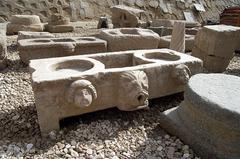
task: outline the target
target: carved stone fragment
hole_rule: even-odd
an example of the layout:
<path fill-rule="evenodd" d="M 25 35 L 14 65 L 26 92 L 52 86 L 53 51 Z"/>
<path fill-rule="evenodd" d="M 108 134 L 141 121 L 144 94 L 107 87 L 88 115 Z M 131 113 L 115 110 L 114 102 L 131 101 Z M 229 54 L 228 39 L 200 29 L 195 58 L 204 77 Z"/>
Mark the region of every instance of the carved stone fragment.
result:
<path fill-rule="evenodd" d="M 42 32 L 43 30 L 43 25 L 40 20 L 39 16 L 35 15 L 15 15 L 11 17 L 10 23 L 7 24 L 7 34 L 17 34 L 19 30 L 20 31 L 27 31 Z"/>
<path fill-rule="evenodd" d="M 53 14 L 51 17 L 50 22 L 49 20 L 47 27 L 46 25 L 46 30 L 52 33 L 59 33 L 70 32 L 74 31 L 75 27 L 71 25 L 70 20 L 69 18 L 64 16 L 60 14 Z"/>
<path fill-rule="evenodd" d="M 145 12 L 144 11 L 139 9 L 134 9 L 136 8 L 129 7 L 122 5 L 119 5 L 111 7 L 112 17 L 112 22 L 114 27 L 116 28 L 133 27 L 137 27 L 140 17 L 141 13 Z"/>
<path fill-rule="evenodd" d="M 152 50 L 136 50 L 121 52 L 114 52 L 75 56 L 62 57 L 36 60 L 32 60 L 30 64 L 30 69 L 32 73 L 33 87 L 38 115 L 38 119 L 42 134 L 47 133 L 53 130 L 59 130 L 59 120 L 64 118 L 114 107 L 124 111 L 130 111 L 148 108 L 148 99 L 156 98 L 180 92 L 182 92 L 190 76 L 202 71 L 202 61 L 194 57 L 171 50 L 167 49 L 156 49 Z"/>

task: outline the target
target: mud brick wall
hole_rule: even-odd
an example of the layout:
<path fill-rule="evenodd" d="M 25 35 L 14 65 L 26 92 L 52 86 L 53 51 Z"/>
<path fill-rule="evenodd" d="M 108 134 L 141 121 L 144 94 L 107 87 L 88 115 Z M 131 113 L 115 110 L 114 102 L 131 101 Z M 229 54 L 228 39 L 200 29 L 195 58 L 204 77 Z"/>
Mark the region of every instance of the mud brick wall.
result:
<path fill-rule="evenodd" d="M 102 15 L 110 15 L 110 11 L 109 8 L 114 5 L 121 4 L 138 8 L 148 11 L 150 18 L 161 18 L 180 19 L 184 19 L 183 11 L 189 11 L 193 13 L 198 21 L 202 21 L 208 19 L 218 19 L 220 14 L 225 7 L 230 6 L 240 6 L 240 0 L 0 0 L 0 22 L 8 21 L 11 15 L 18 14 L 34 14 L 39 15 L 42 21 L 46 22 L 52 13 L 60 13 L 71 18 L 72 21 L 75 21 L 83 19 L 96 19 Z M 206 12 L 200 14 L 196 12 L 193 5 L 195 3 L 202 3 L 206 10 Z"/>

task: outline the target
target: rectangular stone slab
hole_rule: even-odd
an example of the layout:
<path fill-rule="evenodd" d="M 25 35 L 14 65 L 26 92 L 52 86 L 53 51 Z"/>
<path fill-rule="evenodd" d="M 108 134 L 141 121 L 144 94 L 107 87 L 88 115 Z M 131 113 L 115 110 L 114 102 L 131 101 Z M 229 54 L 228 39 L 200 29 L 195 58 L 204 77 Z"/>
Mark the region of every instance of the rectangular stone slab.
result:
<path fill-rule="evenodd" d="M 32 60 L 30 64 L 30 69 L 32 73 L 32 83 L 38 114 L 38 119 L 42 133 L 47 133 L 53 130 L 59 129 L 59 120 L 68 117 L 105 109 L 115 107 L 125 111 L 131 111 L 144 108 L 148 106 L 148 99 L 156 98 L 180 92 L 182 92 L 190 76 L 198 73 L 202 71 L 202 61 L 197 58 L 168 49 L 155 49 L 151 50 L 141 50 L 85 55 L 62 57 L 36 60 Z"/>
<path fill-rule="evenodd" d="M 54 57 L 58 57 L 74 55 L 89 54 L 93 53 L 106 52 L 107 50 L 107 42 L 103 40 L 93 37 L 73 37 L 69 38 L 50 38 L 46 39 L 46 38 L 31 39 L 21 40 L 18 42 L 19 50 L 20 57 L 23 62 L 28 64 L 30 60 L 35 59 L 47 58 Z"/>

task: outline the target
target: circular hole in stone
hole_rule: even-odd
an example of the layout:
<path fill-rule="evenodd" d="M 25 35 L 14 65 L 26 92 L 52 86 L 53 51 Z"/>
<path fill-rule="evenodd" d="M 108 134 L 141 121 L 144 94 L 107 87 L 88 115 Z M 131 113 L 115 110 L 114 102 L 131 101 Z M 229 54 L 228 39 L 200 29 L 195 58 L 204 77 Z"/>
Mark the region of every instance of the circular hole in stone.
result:
<path fill-rule="evenodd" d="M 88 70 L 89 70 L 94 67 L 94 64 L 91 62 L 86 60 L 80 59 L 70 59 L 72 60 L 68 60 L 56 63 L 51 66 L 52 71 L 54 71 L 64 73 L 75 73 L 84 72 Z"/>
<path fill-rule="evenodd" d="M 134 29 L 121 29 L 121 33 L 124 34 L 138 35 L 139 35 L 138 30 Z"/>
<path fill-rule="evenodd" d="M 174 52 L 153 52 L 149 53 L 146 53 L 144 54 L 145 58 L 152 59 L 160 60 L 171 61 L 176 61 L 180 59 L 180 56 L 175 54 Z"/>
<path fill-rule="evenodd" d="M 61 39 L 53 39 L 54 42 L 76 42 L 72 39 L 68 38 L 65 38 Z"/>
<path fill-rule="evenodd" d="M 33 40 L 33 42 L 41 43 L 45 43 L 52 42 L 50 40 L 46 39 L 36 39 L 38 40 Z"/>
<path fill-rule="evenodd" d="M 108 33 L 115 35 L 119 34 L 118 33 L 113 31 L 111 31 Z"/>
<path fill-rule="evenodd" d="M 86 38 L 82 37 L 84 38 L 80 38 L 77 40 L 88 41 L 95 41 L 97 39 L 93 38 Z"/>

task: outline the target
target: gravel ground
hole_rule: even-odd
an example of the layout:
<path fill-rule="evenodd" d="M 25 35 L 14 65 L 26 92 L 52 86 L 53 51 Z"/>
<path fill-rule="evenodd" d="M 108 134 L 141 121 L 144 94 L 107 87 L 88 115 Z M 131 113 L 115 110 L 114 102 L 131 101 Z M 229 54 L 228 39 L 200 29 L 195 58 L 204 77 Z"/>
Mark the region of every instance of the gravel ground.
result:
<path fill-rule="evenodd" d="M 198 158 L 188 145 L 186 145 L 177 138 L 166 133 L 159 125 L 159 114 L 165 110 L 177 106 L 183 99 L 183 94 L 178 94 L 150 101 L 150 110 L 143 110 L 132 112 L 122 112 L 116 109 L 111 109 L 88 114 L 77 117 L 65 119 L 61 123 L 62 128 L 60 132 L 51 132 L 48 137 L 41 138 L 37 118 L 37 114 L 31 85 L 30 76 L 27 66 L 20 62 L 17 49 L 16 42 L 17 36 L 8 36 L 8 68 L 0 73 L 0 158 L 97 158 L 110 158 L 114 159 L 123 158 L 145 158 L 149 159 L 160 158 L 179 159 Z M 235 56 L 232 61 L 226 73 L 240 76 L 240 56 Z M 98 30 L 94 29 L 89 30 L 84 27 L 79 27 L 75 33 L 67 34 L 56 34 L 56 36 L 74 36 L 94 34 L 98 33 Z"/>

